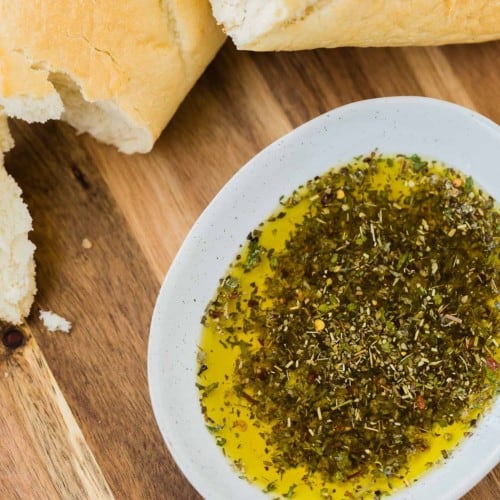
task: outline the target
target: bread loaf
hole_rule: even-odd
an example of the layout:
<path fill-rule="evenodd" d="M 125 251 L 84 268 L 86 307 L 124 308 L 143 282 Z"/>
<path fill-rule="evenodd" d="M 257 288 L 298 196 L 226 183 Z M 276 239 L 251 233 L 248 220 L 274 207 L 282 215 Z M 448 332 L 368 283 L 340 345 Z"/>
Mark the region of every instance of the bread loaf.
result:
<path fill-rule="evenodd" d="M 28 315 L 31 307 L 36 289 L 35 281 L 34 246 L 28 239 L 28 234 L 32 227 L 32 221 L 28 210 L 21 197 L 21 191 L 12 177 L 8 175 L 3 165 L 3 153 L 12 147 L 13 143 L 7 127 L 6 115 L 0 114 L 0 320 L 18 324 Z"/>
<path fill-rule="evenodd" d="M 216 18 L 233 40 L 238 48 L 262 51 L 267 50 L 292 50 L 346 46 L 389 46 L 434 45 L 470 42 L 480 42 L 500 38 L 500 0 L 210 0 Z"/>
<path fill-rule="evenodd" d="M 59 118 L 66 120 L 80 132 L 88 132 L 105 143 L 113 144 L 125 153 L 148 152 L 183 99 L 222 44 L 225 37 L 213 18 L 208 0 L 82 0 L 70 2 L 60 0 L 16 1 L 0 0 L 0 104 L 9 116 L 19 117 L 31 122 Z"/>

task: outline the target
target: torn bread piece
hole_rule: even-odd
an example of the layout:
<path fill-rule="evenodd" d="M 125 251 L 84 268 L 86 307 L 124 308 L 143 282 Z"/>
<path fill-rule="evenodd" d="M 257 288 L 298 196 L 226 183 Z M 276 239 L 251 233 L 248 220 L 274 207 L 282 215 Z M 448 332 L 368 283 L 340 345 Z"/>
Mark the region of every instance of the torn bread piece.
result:
<path fill-rule="evenodd" d="M 35 246 L 28 240 L 28 234 L 32 228 L 32 221 L 27 207 L 21 198 L 21 191 L 13 179 L 6 171 L 3 165 L 3 154 L 13 146 L 13 142 L 9 132 L 5 115 L 0 114 L 0 320 L 19 325 L 29 313 L 36 291 L 34 254 Z"/>
<path fill-rule="evenodd" d="M 277 50 L 296 50 L 326 47 L 357 46 L 393 46 L 438 45 L 456 43 L 481 42 L 500 38 L 500 0 L 417 0 L 411 1 L 389 0 L 210 0 L 215 17 L 239 49 L 262 51 Z"/>
<path fill-rule="evenodd" d="M 225 37 L 212 15 L 209 0 L 111 0 L 67 2 L 60 0 L 20 1 L 12 2 L 0 0 L 0 103 L 9 115 L 24 119 L 30 122 L 61 118 L 71 124 L 80 132 L 88 132 L 103 142 L 114 145 L 124 153 L 148 152 L 179 105 L 223 43 Z"/>

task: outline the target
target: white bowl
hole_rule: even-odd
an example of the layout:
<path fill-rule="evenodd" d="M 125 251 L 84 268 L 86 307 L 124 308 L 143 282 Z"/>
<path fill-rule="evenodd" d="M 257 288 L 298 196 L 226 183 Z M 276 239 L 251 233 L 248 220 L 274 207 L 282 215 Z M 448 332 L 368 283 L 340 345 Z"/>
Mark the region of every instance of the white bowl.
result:
<path fill-rule="evenodd" d="M 360 154 L 367 154 L 376 148 L 383 154 L 416 154 L 442 161 L 470 175 L 496 199 L 500 201 L 500 127 L 477 113 L 450 103 L 422 97 L 395 97 L 362 101 L 335 109 L 299 127 L 258 154 L 228 182 L 196 222 L 175 259 L 162 286 L 152 320 L 148 356 L 148 373 L 151 399 L 158 425 L 172 455 L 187 478 L 204 497 L 210 499 L 253 499 L 266 497 L 258 488 L 239 478 L 207 430 L 201 413 L 195 384 L 197 367 L 196 356 L 201 330 L 200 320 L 206 306 L 246 236 L 278 206 L 278 199 L 309 179 Z M 460 497 L 500 461 L 500 401 L 498 397 L 492 410 L 482 419 L 471 437 L 465 440 L 444 464 L 436 467 L 411 486 L 395 494 L 393 498 L 404 499 L 438 498 L 451 499 Z"/>

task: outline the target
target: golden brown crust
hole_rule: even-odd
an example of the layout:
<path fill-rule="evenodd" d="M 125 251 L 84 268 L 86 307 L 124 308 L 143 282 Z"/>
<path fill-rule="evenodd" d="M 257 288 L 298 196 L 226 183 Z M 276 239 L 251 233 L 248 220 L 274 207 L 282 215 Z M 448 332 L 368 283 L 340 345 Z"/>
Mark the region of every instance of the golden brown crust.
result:
<path fill-rule="evenodd" d="M 34 3 L 26 0 L 13 1 L 0 1 L 0 59 L 8 60 L 11 68 L 14 61 L 17 66 L 5 72 L 0 88 L 4 98 L 14 98 L 20 94 L 46 98 L 55 90 L 47 80 L 47 73 L 68 76 L 79 88 L 84 99 L 104 108 L 104 116 L 109 108 L 116 112 L 113 121 L 118 117 L 132 129 L 137 128 L 144 144 L 138 150 L 148 151 L 184 97 L 223 42 L 224 37 L 211 15 L 208 0 L 136 0 L 120 1 L 112 0 L 64 2 L 60 0 L 40 0 Z"/>
<path fill-rule="evenodd" d="M 263 18 L 257 21 L 248 16 L 240 16 L 238 26 L 224 23 L 228 34 L 232 36 L 239 48 L 255 50 L 292 50 L 322 47 L 355 46 L 381 46 L 436 45 L 453 43 L 480 42 L 500 38 L 500 0 L 318 0 L 314 1 L 300 0 L 276 0 L 277 12 L 287 12 L 284 17 L 276 14 L 274 22 Z M 228 13 L 227 0 L 211 0 L 214 5 L 214 13 L 222 12 L 221 6 L 225 4 Z M 262 2 L 252 0 L 240 2 L 239 7 Z M 256 25 L 267 25 L 260 33 Z"/>

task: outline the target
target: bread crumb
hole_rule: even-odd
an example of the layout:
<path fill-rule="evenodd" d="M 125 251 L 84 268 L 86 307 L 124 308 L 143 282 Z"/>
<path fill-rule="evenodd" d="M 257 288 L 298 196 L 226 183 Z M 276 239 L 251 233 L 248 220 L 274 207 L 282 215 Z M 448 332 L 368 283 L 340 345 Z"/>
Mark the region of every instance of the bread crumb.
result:
<path fill-rule="evenodd" d="M 60 316 L 56 314 L 51 311 L 40 310 L 39 316 L 47 330 L 51 332 L 60 331 L 65 333 L 69 333 L 72 327 L 72 323 Z"/>
<path fill-rule="evenodd" d="M 85 249 L 89 249 L 93 247 L 92 243 L 88 238 L 84 238 L 82 241 L 82 247 Z"/>
<path fill-rule="evenodd" d="M 5 371 L 7 372 L 4 372 L 4 378 L 8 378 L 9 376 L 9 372 Z"/>

